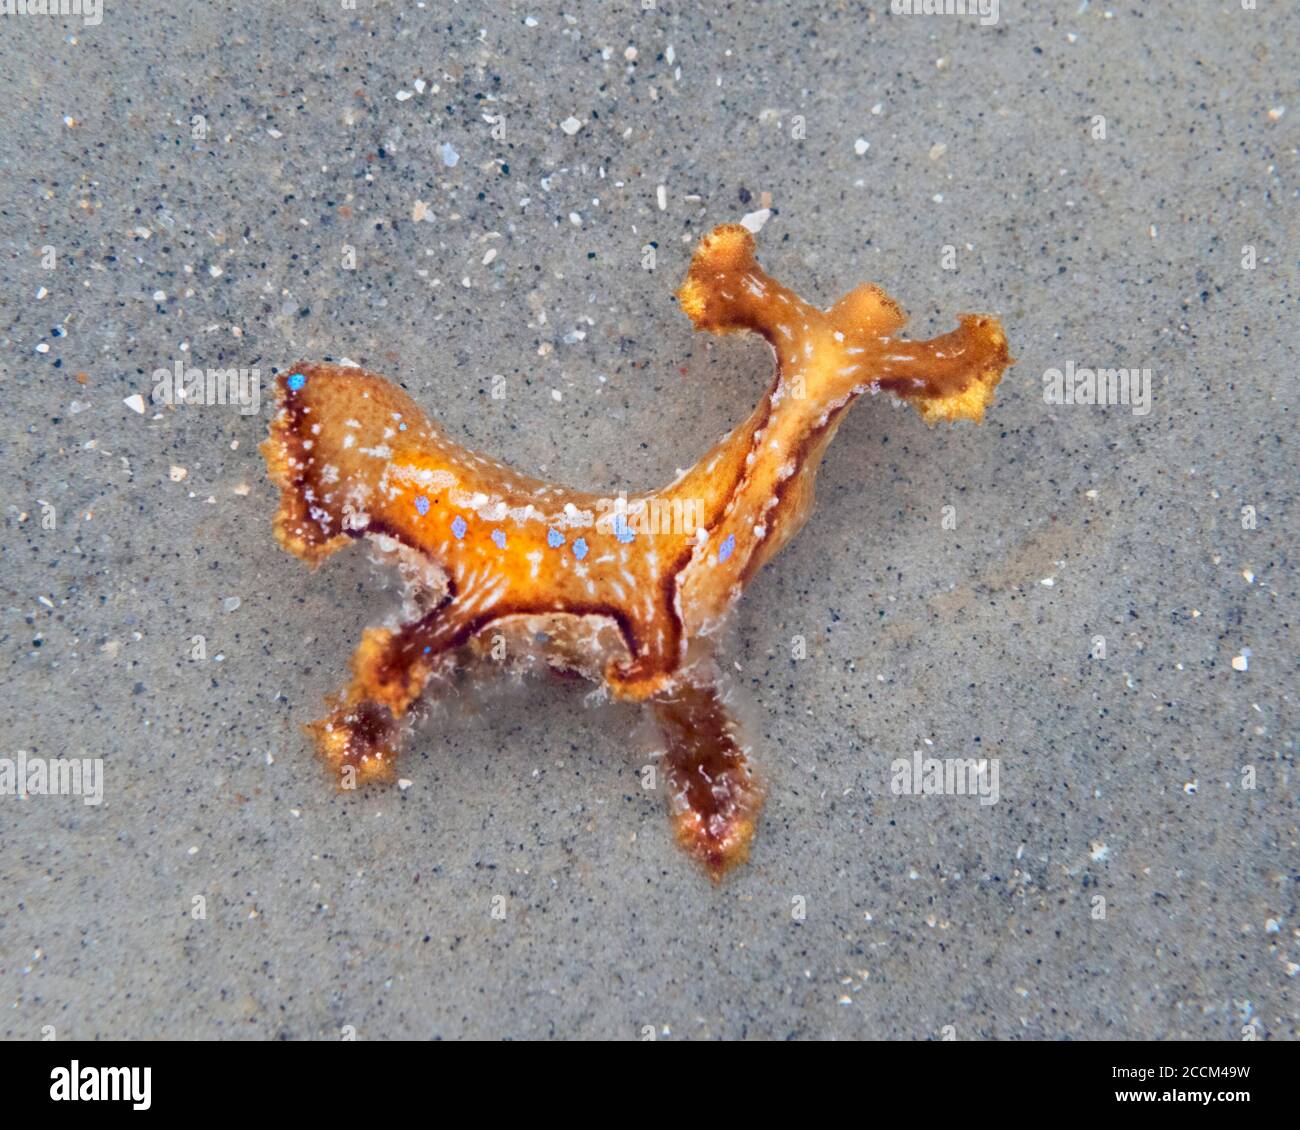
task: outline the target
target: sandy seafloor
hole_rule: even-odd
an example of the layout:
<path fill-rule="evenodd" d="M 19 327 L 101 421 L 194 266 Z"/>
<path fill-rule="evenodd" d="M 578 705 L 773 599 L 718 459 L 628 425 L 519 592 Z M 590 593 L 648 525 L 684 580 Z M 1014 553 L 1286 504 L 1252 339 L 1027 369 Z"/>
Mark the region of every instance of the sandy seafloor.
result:
<path fill-rule="evenodd" d="M 1300 1007 L 1296 748 L 1296 59 L 1300 12 L 1284 3 L 1002 3 L 998 20 L 892 15 L 887 3 L 608 3 L 137 3 L 110 2 L 100 26 L 21 15 L 0 22 L 0 191 L 3 756 L 103 758 L 105 798 L 0 797 L 0 1035 L 61 1038 L 640 1037 L 1043 1038 L 1295 1038 Z M 343 678 L 353 644 L 398 598 L 358 547 L 311 573 L 271 538 L 274 497 L 257 450 L 272 408 L 128 406 L 161 366 L 258 367 L 264 381 L 297 358 L 348 358 L 400 381 L 455 437 L 532 473 L 598 491 L 662 484 L 749 411 L 770 376 L 761 341 L 694 335 L 671 296 L 700 234 L 759 208 L 771 196 L 759 254 L 772 273 L 824 305 L 863 280 L 879 281 L 910 310 L 916 337 L 946 331 L 966 309 L 999 314 L 1017 356 L 984 425 L 934 429 L 886 401 L 860 403 L 827 454 L 813 519 L 739 604 L 727 658 L 769 795 L 750 863 L 715 890 L 672 844 L 662 798 L 639 787 L 648 752 L 633 713 L 590 706 L 584 685 L 547 679 L 435 712 L 400 765 L 410 787 L 338 794 L 299 731 Z M 997 760 L 1000 800 L 893 795 L 890 764 L 917 751 Z M 1045 403 L 1043 372 L 1068 365 L 1151 369 L 1151 410 Z"/>

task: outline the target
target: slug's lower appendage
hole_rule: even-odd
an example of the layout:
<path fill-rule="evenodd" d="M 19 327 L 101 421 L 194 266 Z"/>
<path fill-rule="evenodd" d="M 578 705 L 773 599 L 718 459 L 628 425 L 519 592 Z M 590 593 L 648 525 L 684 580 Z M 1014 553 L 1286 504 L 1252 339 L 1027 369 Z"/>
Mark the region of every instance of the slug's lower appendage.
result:
<path fill-rule="evenodd" d="M 316 741 L 317 751 L 341 787 L 350 788 L 372 781 L 392 780 L 400 743 L 400 720 L 423 689 L 428 675 L 398 660 L 397 633 L 384 628 L 368 628 L 352 658 L 353 678 L 346 688 L 328 702 L 332 709 L 327 717 L 306 727 Z"/>
<path fill-rule="evenodd" d="M 433 677 L 455 665 L 453 650 L 462 640 L 463 630 L 448 599 L 419 618 L 395 628 L 367 628 L 352 658 L 353 677 L 346 689 L 331 702 L 330 716 L 309 726 L 322 759 L 346 788 L 372 780 L 391 780 L 407 715 L 423 698 Z"/>
<path fill-rule="evenodd" d="M 353 701 L 345 694 L 331 701 L 332 710 L 326 718 L 304 726 L 304 730 L 313 738 L 318 754 L 340 789 L 351 789 L 374 781 L 385 782 L 393 780 L 400 743 L 399 725 L 387 709 L 365 699 Z"/>
<path fill-rule="evenodd" d="M 705 867 L 713 881 L 747 858 L 762 800 L 762 792 L 752 775 L 747 748 L 740 743 L 737 724 L 725 705 L 716 685 L 683 683 L 678 689 L 650 703 L 666 745 L 662 766 L 668 796 L 669 812 L 679 844 Z"/>

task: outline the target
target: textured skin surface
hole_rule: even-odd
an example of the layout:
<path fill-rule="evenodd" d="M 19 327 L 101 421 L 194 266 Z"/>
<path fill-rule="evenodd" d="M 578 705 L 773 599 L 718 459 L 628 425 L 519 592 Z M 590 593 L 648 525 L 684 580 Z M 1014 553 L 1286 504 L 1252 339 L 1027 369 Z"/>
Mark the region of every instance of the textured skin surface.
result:
<path fill-rule="evenodd" d="M 595 678 L 619 699 L 650 701 L 665 738 L 671 814 L 680 841 L 716 878 L 746 856 L 761 800 L 735 722 L 728 716 L 707 643 L 750 578 L 799 530 L 812 508 L 817 467 L 847 409 L 862 392 L 887 391 L 913 402 L 926 421 L 979 419 L 1011 358 L 997 319 L 965 315 L 956 331 L 922 343 L 896 338 L 906 319 L 897 304 L 876 286 L 859 286 L 824 313 L 769 277 L 755 261 L 753 235 L 740 225 L 722 225 L 701 240 L 678 298 L 697 328 L 716 333 L 754 331 L 769 341 L 776 361 L 775 379 L 751 415 L 671 485 L 630 499 L 612 499 L 543 483 L 452 442 L 405 393 L 375 374 L 336 365 L 301 363 L 277 380 L 280 407 L 263 448 L 271 478 L 283 491 L 273 527 L 281 545 L 313 564 L 358 536 L 371 538 L 405 567 L 415 614 L 395 628 L 368 628 L 353 660 L 354 676 L 326 719 L 311 726 L 321 755 L 345 787 L 392 776 L 403 720 L 431 682 L 464 661 L 458 649 L 508 627 L 545 640 L 540 650 L 547 666 Z"/>

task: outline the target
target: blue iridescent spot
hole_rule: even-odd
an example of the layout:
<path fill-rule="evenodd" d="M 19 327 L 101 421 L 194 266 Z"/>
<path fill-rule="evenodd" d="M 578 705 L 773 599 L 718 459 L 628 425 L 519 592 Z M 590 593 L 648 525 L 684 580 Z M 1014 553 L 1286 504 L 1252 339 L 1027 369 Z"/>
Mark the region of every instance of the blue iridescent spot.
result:
<path fill-rule="evenodd" d="M 549 547 L 553 548 L 557 548 L 565 543 L 565 537 L 554 528 L 548 528 L 547 541 Z"/>
<path fill-rule="evenodd" d="M 613 523 L 613 528 L 617 541 L 622 544 L 629 544 L 635 539 L 636 533 L 629 527 L 625 514 L 616 514 Z"/>
<path fill-rule="evenodd" d="M 287 383 L 290 390 L 296 392 L 302 389 L 306 382 L 306 376 L 301 373 L 294 373 L 289 376 Z"/>
<path fill-rule="evenodd" d="M 585 539 L 578 537 L 573 546 L 573 551 L 575 556 L 578 560 L 582 560 L 587 556 L 589 549 Z"/>
<path fill-rule="evenodd" d="M 407 424 L 403 422 L 398 424 L 398 431 L 403 431 L 407 430 Z"/>
<path fill-rule="evenodd" d="M 427 514 L 430 506 L 429 501 L 426 496 L 421 495 L 415 497 L 414 504 L 417 511 L 422 516 Z"/>
<path fill-rule="evenodd" d="M 507 541 L 506 536 L 503 531 L 497 529 L 492 531 L 491 536 L 492 540 L 498 548 L 504 550 L 506 547 Z"/>
<path fill-rule="evenodd" d="M 725 562 L 733 553 L 735 546 L 735 534 L 730 534 L 723 542 L 720 547 L 718 553 L 718 559 L 719 563 Z"/>
<path fill-rule="evenodd" d="M 458 540 L 463 538 L 467 530 L 467 524 L 462 516 L 458 515 L 453 521 L 451 525 L 452 532 Z"/>

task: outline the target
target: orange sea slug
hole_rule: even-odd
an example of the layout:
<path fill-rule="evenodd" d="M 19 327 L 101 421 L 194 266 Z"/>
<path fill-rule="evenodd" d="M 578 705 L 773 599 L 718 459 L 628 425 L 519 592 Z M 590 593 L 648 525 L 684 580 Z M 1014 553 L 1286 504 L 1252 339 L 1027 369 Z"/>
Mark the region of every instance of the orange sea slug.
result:
<path fill-rule="evenodd" d="M 797 532 L 811 510 L 817 465 L 847 410 L 862 392 L 886 391 L 912 403 L 926 421 L 980 419 L 1011 357 L 998 319 L 969 314 L 949 333 L 922 343 L 896 337 L 906 319 L 898 304 L 875 285 L 860 285 L 827 310 L 814 307 L 768 276 L 755 260 L 753 235 L 740 225 L 723 225 L 702 239 L 677 297 L 696 328 L 718 333 L 752 330 L 767 339 L 777 360 L 773 381 L 750 415 L 674 482 L 657 491 L 619 500 L 541 482 L 455 444 L 405 393 L 376 374 L 324 363 L 302 363 L 277 378 L 279 409 L 263 447 L 271 478 L 282 491 L 274 532 L 283 546 L 313 564 L 362 536 L 395 561 L 409 585 L 403 621 L 366 630 L 353 659 L 353 678 L 312 729 L 321 756 L 346 785 L 391 776 L 404 730 L 418 702 L 458 666 L 510 658 L 517 667 L 543 664 L 603 683 L 616 698 L 647 703 L 666 744 L 662 766 L 678 841 L 717 878 L 747 855 L 761 801 L 742 736 L 723 699 L 712 640 L 746 583 Z M 691 522 L 640 522 L 649 512 L 692 515 Z"/>

